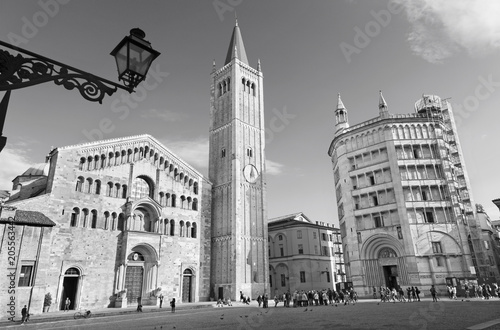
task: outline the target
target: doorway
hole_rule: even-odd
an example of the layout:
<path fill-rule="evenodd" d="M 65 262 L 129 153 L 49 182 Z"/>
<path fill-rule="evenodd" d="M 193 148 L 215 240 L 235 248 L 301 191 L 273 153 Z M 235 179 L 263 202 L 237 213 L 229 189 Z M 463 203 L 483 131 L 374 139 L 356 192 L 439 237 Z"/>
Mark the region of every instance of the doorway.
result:
<path fill-rule="evenodd" d="M 71 310 L 76 309 L 77 303 L 77 298 L 79 279 L 80 273 L 78 269 L 74 268 L 69 268 L 65 273 L 63 282 L 61 298 L 60 303 L 60 310 L 64 310 L 65 306 L 65 302 L 68 297 L 71 301 L 69 309 Z"/>
<path fill-rule="evenodd" d="M 383 266 L 384 275 L 386 284 L 386 287 L 389 287 L 390 289 L 394 288 L 398 289 L 398 283 L 397 279 L 398 275 L 398 271 L 397 266 Z"/>
<path fill-rule="evenodd" d="M 128 266 L 126 270 L 125 287 L 127 290 L 127 300 L 129 304 L 141 304 L 142 289 L 143 281 L 143 266 Z"/>
<path fill-rule="evenodd" d="M 183 273 L 182 295 L 182 302 L 192 302 L 191 296 L 192 288 L 192 272 L 190 269 L 186 269 Z"/>

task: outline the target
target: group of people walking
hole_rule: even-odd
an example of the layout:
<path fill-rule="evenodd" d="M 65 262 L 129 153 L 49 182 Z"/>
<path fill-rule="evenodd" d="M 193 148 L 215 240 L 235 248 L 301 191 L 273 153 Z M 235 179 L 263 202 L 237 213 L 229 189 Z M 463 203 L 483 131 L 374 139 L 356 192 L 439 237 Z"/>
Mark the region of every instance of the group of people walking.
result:
<path fill-rule="evenodd" d="M 420 301 L 420 290 L 416 287 L 407 287 L 406 290 L 400 286 L 398 288 L 392 287 L 394 288 L 385 287 L 385 288 L 381 286 L 378 291 L 380 298 L 380 302 L 397 302 L 395 301 L 404 302 L 416 302 Z M 377 300 L 377 288 L 373 286 L 373 298 Z"/>
<path fill-rule="evenodd" d="M 296 307 L 319 306 L 336 305 L 340 303 L 349 304 L 354 304 L 357 300 L 357 293 L 351 288 L 338 291 L 330 289 L 304 291 L 306 290 L 297 290 L 292 293 L 288 291 L 282 294 L 276 294 L 274 298 L 275 308 L 282 302 L 284 307 Z M 257 300 L 259 307 L 268 308 L 268 304 L 269 298 L 267 294 L 262 295 L 258 294 Z"/>

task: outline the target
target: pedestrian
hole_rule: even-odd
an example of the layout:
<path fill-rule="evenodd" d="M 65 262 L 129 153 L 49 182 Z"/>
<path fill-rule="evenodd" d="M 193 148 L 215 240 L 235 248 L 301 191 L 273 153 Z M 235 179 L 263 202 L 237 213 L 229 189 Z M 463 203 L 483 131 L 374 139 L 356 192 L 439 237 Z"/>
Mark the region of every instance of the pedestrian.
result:
<path fill-rule="evenodd" d="M 417 300 L 416 297 L 415 287 L 411 287 L 412 301 L 416 301 Z"/>
<path fill-rule="evenodd" d="M 375 286 L 373 286 L 373 298 L 376 299 L 377 299 L 377 290 Z"/>
<path fill-rule="evenodd" d="M 416 288 L 415 286 L 415 290 L 416 296 L 418 301 L 420 302 L 420 296 L 419 298 L 420 291 L 417 286 Z"/>
<path fill-rule="evenodd" d="M 163 300 L 164 298 L 162 294 L 160 294 L 159 298 L 160 302 L 160 306 L 158 307 L 162 308 Z"/>
<path fill-rule="evenodd" d="M 263 299 L 261 295 L 259 293 L 257 300 L 259 308 L 260 306 L 261 308 L 261 304 Z"/>
<path fill-rule="evenodd" d="M 24 305 L 24 307 L 21 311 L 22 317 L 22 324 L 24 324 L 27 320 L 27 316 L 28 314 L 27 309 L 27 305 Z"/>
<path fill-rule="evenodd" d="M 279 302 L 278 295 L 275 295 L 274 298 L 275 304 L 275 306 L 276 308 Z"/>
<path fill-rule="evenodd" d="M 139 312 L 143 312 L 142 308 L 142 304 L 140 302 L 137 306 L 137 307 L 136 311 Z"/>
<path fill-rule="evenodd" d="M 170 301 L 171 311 L 173 313 L 175 313 L 175 298 L 172 298 L 171 303 Z"/>
<path fill-rule="evenodd" d="M 432 298 L 433 298 L 433 302 L 437 302 L 436 290 L 434 286 L 435 285 L 432 285 L 430 290 Z"/>
<path fill-rule="evenodd" d="M 240 291 L 240 302 L 243 302 L 241 301 L 246 302 L 244 300 L 244 296 L 242 291 Z"/>
<path fill-rule="evenodd" d="M 65 301 L 65 305 L 64 312 L 69 311 L 70 306 L 71 302 L 71 301 L 68 296 Z"/>

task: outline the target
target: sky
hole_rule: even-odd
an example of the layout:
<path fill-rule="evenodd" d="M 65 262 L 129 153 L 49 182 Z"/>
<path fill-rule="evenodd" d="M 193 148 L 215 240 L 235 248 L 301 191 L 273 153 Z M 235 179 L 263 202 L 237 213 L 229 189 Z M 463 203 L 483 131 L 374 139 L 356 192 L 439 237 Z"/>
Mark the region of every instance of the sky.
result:
<path fill-rule="evenodd" d="M 11 181 L 33 164 L 44 162 L 49 149 L 85 142 L 149 133 L 202 173 L 208 174 L 208 140 L 210 97 L 210 74 L 214 59 L 218 69 L 223 65 L 237 15 L 249 63 L 255 69 L 260 58 L 264 81 L 264 101 L 266 125 L 267 188 L 268 218 L 302 211 L 312 220 L 338 224 L 331 160 L 326 154 L 334 134 L 334 112 L 339 92 L 348 111 L 349 123 L 353 125 L 378 116 L 378 93 L 382 90 L 391 113 L 412 113 L 415 102 L 425 93 L 448 98 L 454 110 L 460 139 L 471 184 L 474 201 L 483 205 L 492 219 L 500 219 L 500 213 L 491 200 L 500 198 L 499 175 L 500 152 L 494 146 L 500 139 L 498 124 L 500 120 L 500 2 L 496 0 L 417 0 L 409 1 L 367 0 L 309 1 L 287 0 L 174 0 L 170 1 L 90 0 L 1 0 L 0 5 L 0 40 L 4 41 L 113 81 L 118 79 L 114 59 L 108 54 L 132 28 L 138 27 L 145 31 L 146 38 L 161 55 L 153 63 L 146 87 L 139 87 L 132 96 L 123 90 L 105 98 L 102 104 L 85 101 L 76 90 L 69 91 L 51 82 L 13 91 L 3 133 L 8 138 L 6 147 L 0 154 L 0 189 L 11 189 Z"/>

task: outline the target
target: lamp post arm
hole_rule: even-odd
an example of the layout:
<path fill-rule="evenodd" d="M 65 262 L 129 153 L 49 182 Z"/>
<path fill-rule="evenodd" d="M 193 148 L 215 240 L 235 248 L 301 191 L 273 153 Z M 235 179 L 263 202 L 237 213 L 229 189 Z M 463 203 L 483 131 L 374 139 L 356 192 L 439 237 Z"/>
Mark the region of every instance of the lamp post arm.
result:
<path fill-rule="evenodd" d="M 81 70 L 7 43 L 0 40 L 0 46 L 14 50 L 28 56 L 24 58 L 21 54 L 13 55 L 8 51 L 0 49 L 0 91 L 8 91 L 27 87 L 43 83 L 49 81 L 54 81 L 55 84 L 64 86 L 67 90 L 78 89 L 82 96 L 89 101 L 102 103 L 102 100 L 106 94 L 111 95 L 116 92 L 118 88 L 123 89 L 131 93 L 133 89 L 83 71 Z"/>

